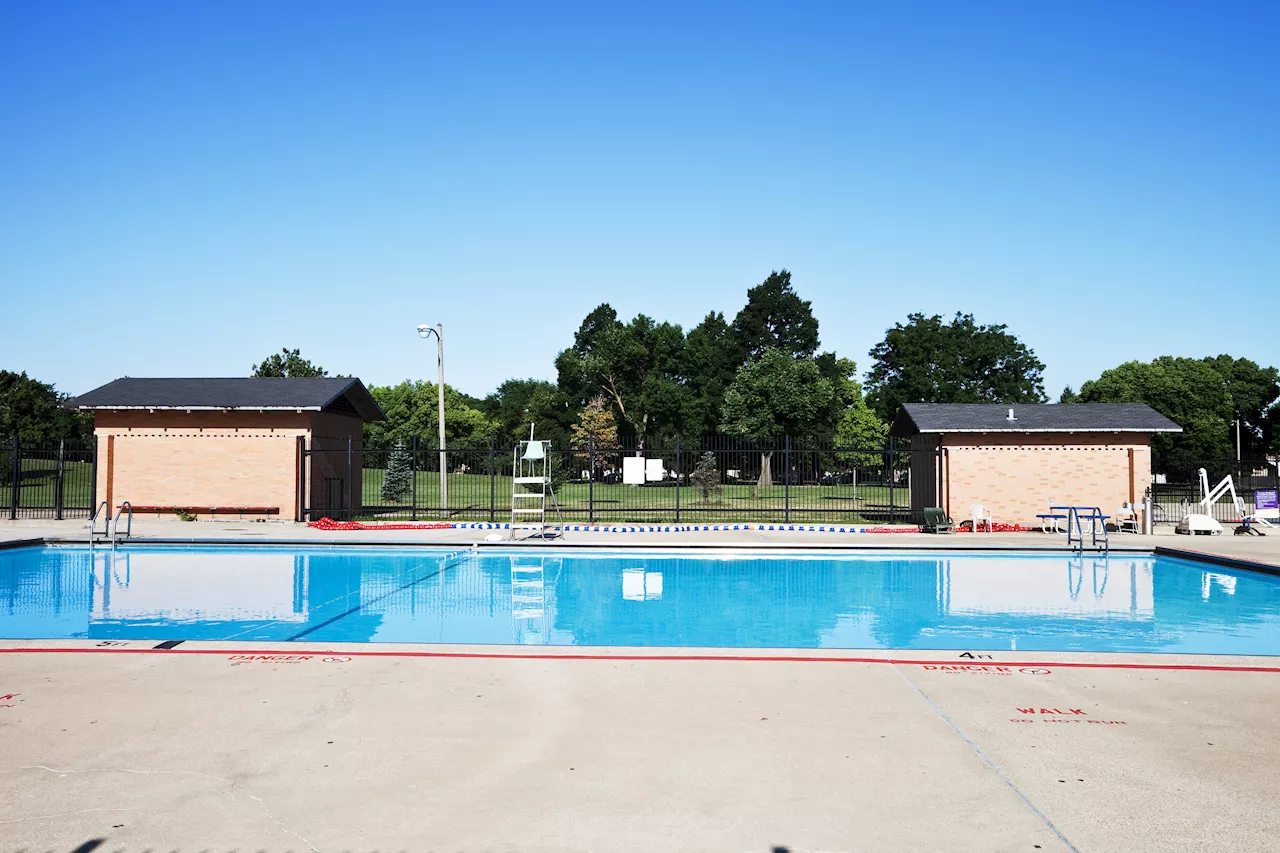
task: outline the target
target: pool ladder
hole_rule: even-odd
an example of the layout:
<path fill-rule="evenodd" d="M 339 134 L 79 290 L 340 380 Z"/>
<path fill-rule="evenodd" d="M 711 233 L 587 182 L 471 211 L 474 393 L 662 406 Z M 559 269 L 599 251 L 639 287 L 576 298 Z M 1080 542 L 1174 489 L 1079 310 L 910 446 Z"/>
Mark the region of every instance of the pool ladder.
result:
<path fill-rule="evenodd" d="M 1085 546 L 1085 535 L 1082 522 L 1086 521 L 1090 524 L 1089 537 L 1092 549 L 1107 553 L 1109 549 L 1109 539 L 1104 516 L 1099 507 L 1089 507 L 1079 508 L 1073 506 L 1069 508 L 1067 522 L 1068 546 L 1078 553 L 1083 553 Z"/>
<path fill-rule="evenodd" d="M 113 520 L 108 504 L 105 500 L 100 502 L 88 522 L 89 534 L 88 545 L 92 548 L 99 533 L 97 529 L 97 520 L 101 517 L 104 521 L 104 528 L 101 532 L 101 536 L 110 543 L 113 549 L 117 546 L 120 535 L 119 526 L 121 517 L 125 515 L 126 527 L 123 536 L 128 539 L 131 535 L 132 515 L 132 506 L 128 500 L 121 503 Z"/>
<path fill-rule="evenodd" d="M 126 523 L 125 538 L 131 537 L 132 511 L 132 507 L 130 501 L 124 501 L 121 504 L 114 518 L 111 528 L 110 540 L 113 550 L 116 546 L 119 533 L 119 526 L 121 515 L 127 512 Z"/>
<path fill-rule="evenodd" d="M 107 502 L 104 499 L 96 508 L 91 517 L 87 526 L 89 530 L 89 543 L 90 549 L 95 544 L 95 536 L 99 535 L 96 527 L 97 521 L 100 516 L 104 518 L 104 529 L 102 533 L 103 537 L 105 538 L 110 536 L 110 514 Z"/>

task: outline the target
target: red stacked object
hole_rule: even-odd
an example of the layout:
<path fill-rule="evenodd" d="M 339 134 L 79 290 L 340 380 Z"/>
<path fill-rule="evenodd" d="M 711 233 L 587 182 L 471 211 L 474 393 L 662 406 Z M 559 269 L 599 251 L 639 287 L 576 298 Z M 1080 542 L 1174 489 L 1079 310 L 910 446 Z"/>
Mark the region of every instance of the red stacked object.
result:
<path fill-rule="evenodd" d="M 366 524 L 358 522 L 339 522 L 327 517 L 323 517 L 317 521 L 309 522 L 308 526 L 321 530 L 330 531 L 392 530 L 424 530 L 449 529 L 453 526 L 448 523 L 384 523 Z"/>
<path fill-rule="evenodd" d="M 1035 532 L 1035 529 L 1023 526 L 1019 524 L 997 523 L 991 523 L 989 531 L 985 522 L 980 528 L 978 532 L 994 532 L 998 533 L 1015 532 Z M 957 529 L 960 532 L 973 532 L 973 524 L 972 520 L 961 521 Z"/>

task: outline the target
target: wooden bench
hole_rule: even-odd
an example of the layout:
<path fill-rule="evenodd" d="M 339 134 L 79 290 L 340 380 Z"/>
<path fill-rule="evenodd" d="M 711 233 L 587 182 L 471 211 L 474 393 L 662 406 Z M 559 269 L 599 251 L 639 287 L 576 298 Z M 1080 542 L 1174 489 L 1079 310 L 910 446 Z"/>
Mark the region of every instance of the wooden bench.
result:
<path fill-rule="evenodd" d="M 192 515 L 280 515 L 280 507 L 256 506 L 225 506 L 221 507 L 201 506 L 154 506 L 132 505 L 133 513 L 160 514 L 175 514 L 179 512 L 185 512 Z"/>

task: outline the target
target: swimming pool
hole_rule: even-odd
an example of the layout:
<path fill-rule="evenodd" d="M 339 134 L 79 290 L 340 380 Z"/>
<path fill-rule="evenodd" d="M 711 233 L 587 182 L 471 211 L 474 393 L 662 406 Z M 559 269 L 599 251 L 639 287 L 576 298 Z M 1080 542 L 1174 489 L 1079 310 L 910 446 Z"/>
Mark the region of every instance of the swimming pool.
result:
<path fill-rule="evenodd" d="M 1280 655 L 1280 578 L 1164 557 L 1114 554 L 1110 558 L 1039 553 L 789 552 L 782 553 L 500 548 L 474 550 L 338 548 L 128 546 L 117 550 L 40 546 L 0 551 L 0 638 L 47 638 L 573 645 L 582 646 L 1065 650 Z"/>

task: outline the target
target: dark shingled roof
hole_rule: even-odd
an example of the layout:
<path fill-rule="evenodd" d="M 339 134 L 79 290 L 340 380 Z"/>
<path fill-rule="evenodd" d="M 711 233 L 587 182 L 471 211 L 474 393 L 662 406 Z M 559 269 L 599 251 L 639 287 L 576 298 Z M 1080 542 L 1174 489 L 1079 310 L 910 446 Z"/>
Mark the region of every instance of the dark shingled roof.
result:
<path fill-rule="evenodd" d="M 902 405 L 892 424 L 891 435 L 902 437 L 923 433 L 990 432 L 1054 432 L 1073 433 L 1096 432 L 1131 432 L 1146 433 L 1181 432 L 1182 428 L 1144 403 L 1078 404 L 928 404 L 914 403 Z M 1008 417 L 1011 409 L 1016 420 L 1010 421 Z"/>
<path fill-rule="evenodd" d="M 207 410 L 286 410 L 331 411 L 357 415 L 366 421 L 378 421 L 386 419 L 376 402 L 358 378 L 121 378 L 67 401 L 66 407 L 83 410 L 158 409 Z"/>

